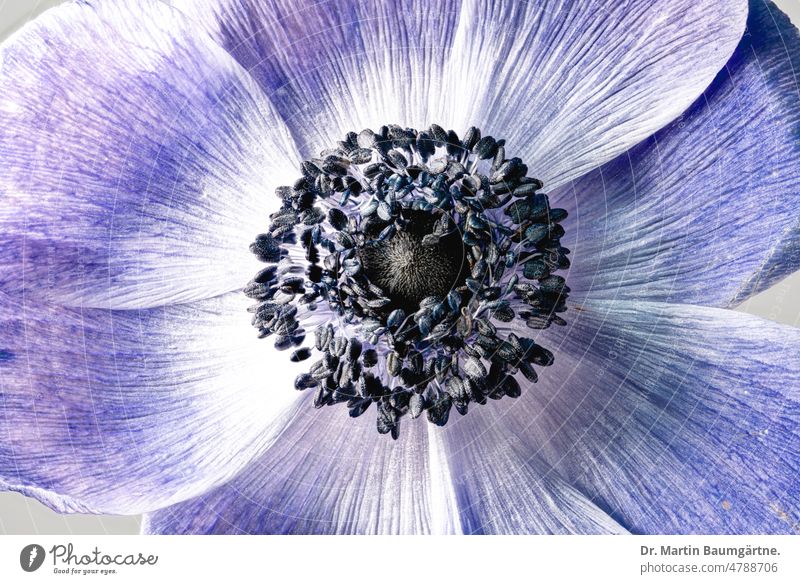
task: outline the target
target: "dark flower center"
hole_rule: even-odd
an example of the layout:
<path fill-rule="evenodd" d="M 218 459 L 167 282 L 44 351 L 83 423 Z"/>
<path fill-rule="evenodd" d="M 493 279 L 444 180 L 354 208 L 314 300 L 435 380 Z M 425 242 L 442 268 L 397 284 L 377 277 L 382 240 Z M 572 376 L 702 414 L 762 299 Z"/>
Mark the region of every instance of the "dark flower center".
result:
<path fill-rule="evenodd" d="M 391 238 L 366 245 L 357 251 L 367 279 L 380 287 L 391 301 L 389 305 L 392 309 L 400 308 L 407 312 L 416 312 L 421 301 L 430 296 L 445 298 L 451 289 L 463 286 L 468 273 L 467 250 L 457 229 L 442 237 L 437 237 L 435 244 L 424 243 L 425 237 L 433 236 L 437 215 L 420 211 L 402 212 L 406 227 Z"/>
<path fill-rule="evenodd" d="M 560 245 L 566 211 L 551 208 L 540 181 L 527 176 L 527 166 L 518 158 L 506 159 L 504 143 L 470 128 L 463 139 L 435 125 L 425 132 L 394 126 L 348 134 L 336 147 L 302 164 L 302 177 L 292 186 L 277 189 L 283 207 L 271 216 L 270 232 L 258 236 L 250 249 L 269 266 L 257 274 L 244 290 L 255 301 L 253 323 L 262 337 L 274 336 L 277 350 L 295 347 L 290 359 L 301 362 L 313 355 L 301 323 L 312 321 L 321 304 L 330 312 L 316 328 L 314 347 L 320 358 L 294 382 L 297 389 L 316 388 L 316 407 L 346 402 L 352 417 L 360 416 L 375 402 L 378 432 L 398 436 L 401 417 L 415 418 L 425 412 L 430 422 L 444 426 L 452 408 L 465 415 L 469 404 L 521 395 L 518 373 L 531 382 L 538 380 L 534 366 L 549 366 L 554 355 L 519 331 L 566 323 L 556 314 L 565 311 L 568 289 L 563 278 L 552 273 L 569 266 L 568 250 Z"/>

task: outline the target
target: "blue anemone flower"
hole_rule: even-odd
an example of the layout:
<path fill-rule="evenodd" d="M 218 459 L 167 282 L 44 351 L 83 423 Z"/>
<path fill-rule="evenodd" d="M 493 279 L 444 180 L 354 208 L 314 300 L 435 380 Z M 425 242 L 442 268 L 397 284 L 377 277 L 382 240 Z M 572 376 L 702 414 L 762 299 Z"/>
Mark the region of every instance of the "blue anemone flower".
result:
<path fill-rule="evenodd" d="M 615 2 L 460 0 L 180 0 L 172 8 L 154 0 L 73 2 L 47 12 L 3 44 L 0 59 L 0 488 L 32 496 L 61 512 L 144 514 L 146 533 L 796 533 L 800 524 L 800 331 L 730 310 L 800 266 L 799 33 L 768 1 L 623 0 Z"/>

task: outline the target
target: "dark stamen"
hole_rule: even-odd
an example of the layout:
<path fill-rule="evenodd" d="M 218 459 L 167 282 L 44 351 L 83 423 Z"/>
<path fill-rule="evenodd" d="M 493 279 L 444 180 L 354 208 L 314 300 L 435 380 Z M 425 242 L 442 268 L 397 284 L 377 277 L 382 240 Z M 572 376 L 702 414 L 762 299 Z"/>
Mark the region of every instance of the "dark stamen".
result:
<path fill-rule="evenodd" d="M 551 208 L 540 181 L 526 176 L 528 169 L 520 158 L 505 159 L 505 143 L 470 127 L 463 139 L 435 124 L 423 132 L 392 125 L 348 135 L 337 147 L 301 164 L 302 177 L 292 186 L 276 190 L 284 206 L 271 216 L 270 232 L 258 236 L 250 249 L 261 260 L 272 265 L 260 271 L 243 291 L 255 301 L 253 323 L 261 337 L 274 336 L 276 349 L 295 348 L 289 359 L 298 363 L 312 356 L 301 322 L 322 305 L 338 316 L 315 330 L 313 347 L 319 358 L 295 383 L 296 389 L 316 388 L 315 407 L 346 402 L 352 417 L 361 416 L 375 401 L 378 432 L 398 438 L 400 421 L 406 414 L 415 419 L 425 412 L 430 423 L 445 425 L 453 408 L 466 415 L 470 403 L 521 395 L 517 373 L 534 383 L 538 376 L 533 366 L 550 366 L 554 355 L 528 338 L 521 338 L 503 328 L 516 319 L 535 330 L 566 322 L 556 314 L 565 311 L 569 287 L 552 272 L 569 267 L 568 250 L 560 245 L 566 211 Z M 339 331 L 339 321 L 350 325 Z"/>

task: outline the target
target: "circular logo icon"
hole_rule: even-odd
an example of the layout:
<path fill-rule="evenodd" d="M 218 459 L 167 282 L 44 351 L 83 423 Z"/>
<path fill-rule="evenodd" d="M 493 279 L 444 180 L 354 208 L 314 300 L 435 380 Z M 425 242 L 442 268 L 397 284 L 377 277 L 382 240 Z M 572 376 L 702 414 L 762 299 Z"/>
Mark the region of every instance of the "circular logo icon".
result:
<path fill-rule="evenodd" d="M 33 572 L 40 568 L 45 559 L 45 550 L 41 545 L 35 544 L 29 544 L 23 548 L 20 554 L 20 564 L 23 570 L 27 572 Z"/>

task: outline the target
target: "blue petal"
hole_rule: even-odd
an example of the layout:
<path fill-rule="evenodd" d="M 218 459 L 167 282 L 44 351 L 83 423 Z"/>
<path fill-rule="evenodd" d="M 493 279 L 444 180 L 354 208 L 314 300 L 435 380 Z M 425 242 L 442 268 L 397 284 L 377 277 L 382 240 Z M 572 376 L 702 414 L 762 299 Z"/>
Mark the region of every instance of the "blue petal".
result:
<path fill-rule="evenodd" d="M 419 420 L 403 423 L 398 441 L 376 434 L 374 407 L 357 419 L 349 419 L 343 407 L 315 410 L 310 407 L 302 409 L 274 445 L 229 483 L 192 500 L 146 515 L 143 524 L 144 533 L 177 534 L 363 534 L 446 533 L 460 532 L 446 466 L 438 451 L 430 446 L 426 422 Z"/>
<path fill-rule="evenodd" d="M 474 124 L 495 135 L 507 139 L 507 150 L 521 155 L 533 174 L 551 188 L 575 178 L 622 153 L 680 115 L 707 87 L 732 53 L 743 32 L 747 10 L 746 0 L 725 1 L 667 0 L 601 2 L 591 7 L 579 0 L 550 0 L 531 2 L 475 1 L 465 3 L 450 60 L 444 111 L 459 112 L 463 126 Z"/>
<path fill-rule="evenodd" d="M 793 533 L 800 522 L 800 356 L 800 329 L 784 326 L 731 310 L 661 303 L 596 301 L 583 304 L 574 312 L 554 365 L 541 372 L 539 384 L 525 388 L 521 398 L 488 410 L 484 415 L 522 442 L 522 448 L 547 462 L 547 470 L 560 476 L 633 533 Z"/>
<path fill-rule="evenodd" d="M 423 0 L 298 0 L 179 0 L 173 4 L 206 28 L 260 84 L 294 133 L 304 155 L 317 155 L 320 149 L 331 147 L 349 131 L 395 123 L 422 128 L 437 120 L 433 109 L 441 95 L 444 64 L 452 44 L 461 4 L 461 0 L 446 0 L 433 3 Z"/>
<path fill-rule="evenodd" d="M 300 369 L 257 339 L 249 323 L 249 299 L 238 293 L 190 304 L 131 311 L 56 308 L 0 296 L 0 487 L 38 498 L 56 510 L 130 514 L 154 509 L 194 496 L 231 477 L 270 443 L 275 432 L 281 429 L 280 416 L 298 399 L 292 381 Z"/>
<path fill-rule="evenodd" d="M 452 421 L 445 427 L 436 431 L 443 443 L 454 486 L 460 519 L 465 533 L 472 534 L 609 534 L 627 533 L 625 529 L 578 490 L 568 484 L 539 459 L 502 421 L 496 423 L 479 410 L 491 410 L 494 403 L 486 407 L 474 406 L 465 418 Z"/>
<path fill-rule="evenodd" d="M 729 57 L 744 29 L 747 2 L 675 0 L 606 3 L 601 9 L 589 9 L 579 1 L 501 2 L 481 0 L 328 1 L 179 0 L 176 5 L 201 23 L 255 76 L 279 109 L 307 153 L 326 147 L 346 132 L 393 122 L 423 128 L 434 122 L 463 131 L 471 124 L 508 140 L 509 150 L 521 153 L 537 175 L 554 185 L 572 178 L 626 150 L 679 115 L 701 93 Z"/>
<path fill-rule="evenodd" d="M 758 1 L 753 3 L 746 34 L 727 66 L 704 95 L 681 119 L 624 155 L 552 195 L 555 204 L 576 210 L 566 225 L 574 258 L 569 286 L 588 297 L 639 299 L 731 306 L 764 289 L 800 268 L 800 102 L 795 72 L 800 68 L 800 34 L 775 6 Z"/>
<path fill-rule="evenodd" d="M 247 246 L 266 225 L 268 211 L 280 204 L 271 189 L 296 174 L 297 158 L 290 137 L 268 101 L 243 69 L 224 51 L 178 13 L 155 0 L 137 2 L 83 2 L 66 4 L 50 11 L 21 30 L 0 49 L 0 199 L 0 232 L 0 289 L 71 305 L 119 308 L 145 307 L 210 297 L 242 286 L 256 270 Z"/>

